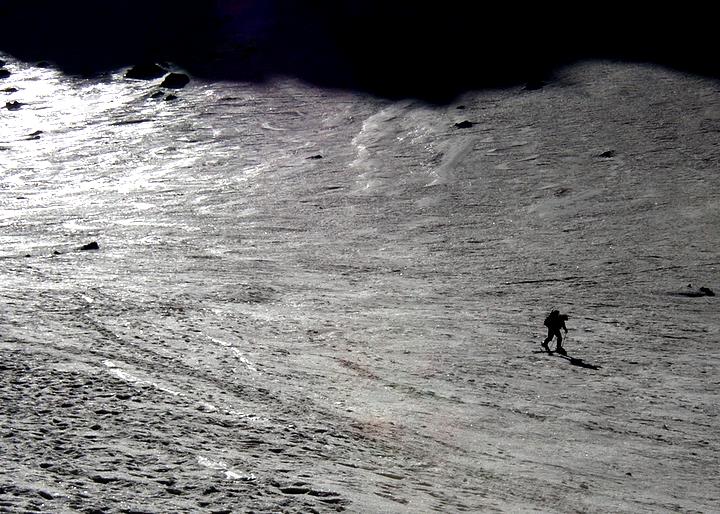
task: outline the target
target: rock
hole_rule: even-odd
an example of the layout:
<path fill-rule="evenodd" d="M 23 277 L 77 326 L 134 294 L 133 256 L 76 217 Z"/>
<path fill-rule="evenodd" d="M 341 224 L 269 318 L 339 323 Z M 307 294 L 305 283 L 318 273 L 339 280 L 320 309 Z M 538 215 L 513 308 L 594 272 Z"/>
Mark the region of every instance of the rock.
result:
<path fill-rule="evenodd" d="M 126 78 L 141 80 L 151 80 L 159 78 L 163 76 L 167 73 L 167 70 L 154 63 L 143 63 L 134 66 L 127 71 L 125 75 Z"/>
<path fill-rule="evenodd" d="M 94 250 L 99 250 L 99 246 L 97 242 L 93 241 L 84 245 L 80 248 L 81 251 Z"/>
<path fill-rule="evenodd" d="M 0 79 L 3 79 L 8 77 L 11 75 L 10 71 L 4 68 L 0 68 Z"/>
<path fill-rule="evenodd" d="M 51 500 L 54 498 L 52 494 L 46 491 L 42 490 L 38 490 L 37 493 L 38 495 L 47 500 Z"/>
<path fill-rule="evenodd" d="M 163 97 L 166 94 L 162 91 L 157 91 L 150 96 L 150 98 L 155 99 Z"/>
<path fill-rule="evenodd" d="M 176 95 L 172 94 L 168 94 L 165 98 L 164 100 L 167 101 L 172 101 L 177 100 L 178 97 Z"/>
<path fill-rule="evenodd" d="M 458 110 L 463 110 L 465 109 L 465 105 L 459 105 L 455 108 Z"/>
<path fill-rule="evenodd" d="M 8 110 L 16 110 L 20 109 L 23 104 L 17 101 L 13 101 L 11 102 L 6 102 L 6 105 L 5 105 Z"/>
<path fill-rule="evenodd" d="M 705 287 L 701 287 L 698 289 L 693 288 L 692 284 L 688 284 L 685 290 L 675 293 L 669 293 L 676 296 L 695 297 L 715 296 L 714 291 L 709 288 Z"/>
<path fill-rule="evenodd" d="M 319 154 L 315 154 L 317 155 L 313 155 L 306 158 L 309 160 L 313 160 L 322 159 L 323 157 L 323 156 Z"/>
<path fill-rule="evenodd" d="M 475 124 L 467 120 L 464 120 L 464 121 L 456 123 L 455 124 L 454 126 L 457 128 L 463 129 L 472 127 Z"/>
<path fill-rule="evenodd" d="M 95 475 L 90 477 L 91 480 L 96 483 L 103 484 L 109 484 L 109 483 L 118 481 L 118 478 L 111 476 Z"/>
<path fill-rule="evenodd" d="M 598 155 L 598 157 L 605 158 L 611 158 L 615 156 L 615 151 L 613 150 L 607 150 L 609 151 L 602 152 L 602 153 Z"/>
<path fill-rule="evenodd" d="M 3 89 L 3 92 L 8 93 L 14 93 L 18 91 L 18 89 L 14 87 L 10 87 Z"/>
<path fill-rule="evenodd" d="M 2 59 L 0 59 L 0 67 L 4 67 L 6 65 L 6 61 L 5 61 Z"/>
<path fill-rule="evenodd" d="M 169 73 L 160 85 L 160 87 L 175 89 L 179 89 L 182 88 L 189 83 L 190 79 L 186 74 L 178 73 Z"/>

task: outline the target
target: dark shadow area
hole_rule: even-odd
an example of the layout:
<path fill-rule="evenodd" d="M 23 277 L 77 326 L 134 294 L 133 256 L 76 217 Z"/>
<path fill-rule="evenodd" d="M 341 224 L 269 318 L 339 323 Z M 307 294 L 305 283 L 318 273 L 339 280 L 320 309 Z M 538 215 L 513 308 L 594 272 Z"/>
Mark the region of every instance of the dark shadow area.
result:
<path fill-rule="evenodd" d="M 567 355 L 558 355 L 558 357 L 565 359 L 573 365 L 576 366 L 589 369 L 596 370 L 600 369 L 600 366 L 593 365 L 585 362 L 581 359 L 572 357 Z"/>
<path fill-rule="evenodd" d="M 27 2 L 0 0 L 0 49 L 26 61 L 50 61 L 68 73 L 95 74 L 145 61 L 170 61 L 199 77 L 260 82 L 277 75 L 291 76 L 322 86 L 353 89 L 391 98 L 410 97 L 445 103 L 467 90 L 521 84 L 537 90 L 559 65 L 595 58 L 650 62 L 712 77 L 720 76 L 720 62 L 715 57 L 714 18 L 708 13 L 680 8 L 630 11 L 628 6 L 597 5 L 595 9 L 566 6 L 533 6 L 504 2 L 487 3 L 359 0 L 312 1 L 272 0 L 221 0 L 193 2 L 131 0 L 107 2 L 92 0 Z"/>
<path fill-rule="evenodd" d="M 583 359 L 572 357 L 568 355 L 563 355 L 552 351 L 538 350 L 533 352 L 537 354 L 541 353 L 546 354 L 551 356 L 555 356 L 566 360 L 572 365 L 588 369 L 597 370 L 602 367 L 584 362 Z"/>

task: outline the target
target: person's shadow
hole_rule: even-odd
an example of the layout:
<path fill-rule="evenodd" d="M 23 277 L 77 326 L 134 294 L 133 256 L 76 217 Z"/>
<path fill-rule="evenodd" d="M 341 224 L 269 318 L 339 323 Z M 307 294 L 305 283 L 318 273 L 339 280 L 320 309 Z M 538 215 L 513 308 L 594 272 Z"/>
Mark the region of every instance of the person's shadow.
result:
<path fill-rule="evenodd" d="M 597 370 L 601 368 L 600 366 L 594 365 L 583 361 L 583 359 L 573 357 L 568 355 L 555 352 L 551 350 L 538 350 L 533 353 L 545 353 L 551 356 L 556 356 L 564 359 L 568 361 L 572 365 L 588 369 Z"/>

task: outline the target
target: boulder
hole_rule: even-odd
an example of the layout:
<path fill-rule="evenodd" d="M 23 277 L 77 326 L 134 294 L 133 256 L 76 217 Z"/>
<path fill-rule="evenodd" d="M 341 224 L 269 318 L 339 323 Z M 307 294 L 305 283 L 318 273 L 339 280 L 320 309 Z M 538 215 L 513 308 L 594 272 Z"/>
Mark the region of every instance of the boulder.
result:
<path fill-rule="evenodd" d="M 23 104 L 17 101 L 12 101 L 10 102 L 6 102 L 6 103 L 5 107 L 9 110 L 16 110 L 20 109 Z"/>
<path fill-rule="evenodd" d="M 157 79 L 163 76 L 167 73 L 167 70 L 154 63 L 143 63 L 134 66 L 126 72 L 125 77 L 130 79 L 145 80 L 150 80 Z"/>
<path fill-rule="evenodd" d="M 695 297 L 715 296 L 714 291 L 707 287 L 701 287 L 698 289 L 693 288 L 689 283 L 685 290 L 675 293 L 670 293 L 676 296 Z"/>
<path fill-rule="evenodd" d="M 189 83 L 190 79 L 186 74 L 180 73 L 169 73 L 159 86 L 165 88 L 178 89 L 182 88 Z"/>
<path fill-rule="evenodd" d="M 11 75 L 10 71 L 4 68 L 0 68 L 0 79 L 3 79 L 8 77 Z"/>
<path fill-rule="evenodd" d="M 81 252 L 82 251 L 95 250 L 99 250 L 99 246 L 97 242 L 96 241 L 92 241 L 92 242 L 86 244 L 80 247 Z"/>
<path fill-rule="evenodd" d="M 454 126 L 457 128 L 463 129 L 472 127 L 475 124 L 467 120 L 464 120 L 464 121 L 456 123 L 455 124 Z"/>

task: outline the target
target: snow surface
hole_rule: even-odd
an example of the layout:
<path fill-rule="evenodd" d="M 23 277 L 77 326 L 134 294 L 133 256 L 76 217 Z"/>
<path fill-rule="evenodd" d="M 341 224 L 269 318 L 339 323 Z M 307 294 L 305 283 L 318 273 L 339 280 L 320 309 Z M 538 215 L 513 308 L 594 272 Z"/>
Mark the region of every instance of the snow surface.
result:
<path fill-rule="evenodd" d="M 4 100 L 24 103 L 20 109 L 0 111 L 0 454 L 0 510 L 11 512 L 663 512 L 716 512 L 720 489 L 718 419 L 720 321 L 715 296 L 684 297 L 688 285 L 718 290 L 720 228 L 720 84 L 647 65 L 595 62 L 568 67 L 537 91 L 516 88 L 470 92 L 448 106 L 385 100 L 350 91 L 324 90 L 287 79 L 261 84 L 192 81 L 173 101 L 151 98 L 158 84 L 124 79 L 121 72 L 89 81 L 4 58 L 12 75 L 0 83 Z M 569 314 L 568 359 L 539 352 L 545 314 L 555 307 Z M 95 240 L 98 251 L 77 250 Z"/>

